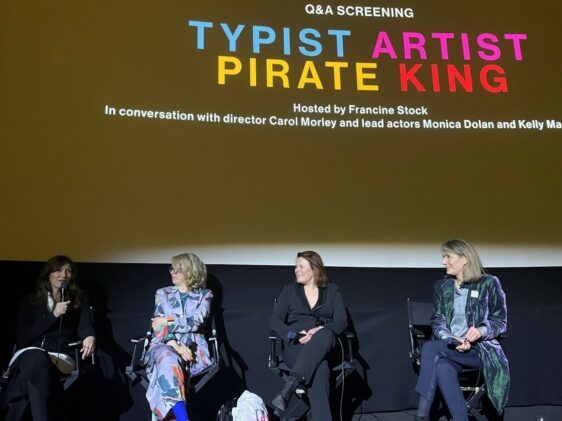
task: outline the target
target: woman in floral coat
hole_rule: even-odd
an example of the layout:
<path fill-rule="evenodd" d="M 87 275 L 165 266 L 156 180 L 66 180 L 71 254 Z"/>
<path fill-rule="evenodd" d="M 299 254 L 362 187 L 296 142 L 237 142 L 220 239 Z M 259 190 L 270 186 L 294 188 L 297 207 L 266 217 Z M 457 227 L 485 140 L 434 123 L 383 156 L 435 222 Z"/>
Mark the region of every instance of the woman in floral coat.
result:
<path fill-rule="evenodd" d="M 204 333 L 206 321 L 211 311 L 212 292 L 205 288 L 207 274 L 205 264 L 194 254 L 186 253 L 173 257 L 170 272 L 173 286 L 158 289 L 156 293 L 154 317 L 152 318 L 153 338 L 145 357 L 146 368 L 149 379 L 149 386 L 146 395 L 153 413 L 153 419 L 164 420 L 172 417 L 179 421 L 189 420 L 186 405 L 186 395 L 184 374 L 194 375 L 200 372 L 212 363 Z"/>

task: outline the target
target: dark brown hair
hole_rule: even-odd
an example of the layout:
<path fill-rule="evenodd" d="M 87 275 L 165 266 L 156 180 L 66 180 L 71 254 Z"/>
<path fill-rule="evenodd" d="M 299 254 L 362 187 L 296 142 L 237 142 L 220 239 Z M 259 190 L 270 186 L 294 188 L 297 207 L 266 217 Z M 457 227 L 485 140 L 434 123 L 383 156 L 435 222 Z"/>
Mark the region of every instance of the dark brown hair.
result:
<path fill-rule="evenodd" d="M 324 287 L 327 285 L 328 281 L 327 275 L 325 271 L 324 265 L 322 259 L 319 254 L 313 251 L 303 251 L 298 253 L 297 254 L 297 259 L 302 258 L 308 261 L 314 274 L 314 279 L 316 287 Z"/>
<path fill-rule="evenodd" d="M 83 293 L 79 289 L 74 281 L 76 274 L 76 266 L 72 259 L 63 255 L 57 255 L 52 257 L 43 265 L 36 282 L 35 290 L 30 300 L 35 304 L 46 304 L 48 299 L 48 295 L 53 293 L 49 278 L 50 274 L 59 271 L 64 266 L 68 264 L 70 266 L 72 274 L 67 289 L 67 299 L 71 301 L 71 306 L 76 308 L 79 304 L 80 297 Z"/>

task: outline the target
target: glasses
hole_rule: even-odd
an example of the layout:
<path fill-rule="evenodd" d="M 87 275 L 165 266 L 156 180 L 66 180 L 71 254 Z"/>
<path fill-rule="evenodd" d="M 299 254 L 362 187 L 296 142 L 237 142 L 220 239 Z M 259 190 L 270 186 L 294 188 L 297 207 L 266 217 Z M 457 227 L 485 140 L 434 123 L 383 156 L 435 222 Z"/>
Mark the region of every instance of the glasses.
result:
<path fill-rule="evenodd" d="M 176 274 L 180 272 L 172 266 L 170 266 L 169 271 L 170 274 Z"/>

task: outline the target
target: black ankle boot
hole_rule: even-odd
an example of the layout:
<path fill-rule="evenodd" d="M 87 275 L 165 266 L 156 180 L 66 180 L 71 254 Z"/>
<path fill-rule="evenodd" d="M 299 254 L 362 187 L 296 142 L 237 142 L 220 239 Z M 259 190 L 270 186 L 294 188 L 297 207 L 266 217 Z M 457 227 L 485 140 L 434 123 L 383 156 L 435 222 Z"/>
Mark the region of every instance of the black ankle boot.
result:
<path fill-rule="evenodd" d="M 285 410 L 288 402 L 291 396 L 298 386 L 299 382 L 294 376 L 289 376 L 286 378 L 286 382 L 281 391 L 278 395 L 274 397 L 272 401 L 272 405 L 274 408 L 274 414 L 279 417 Z"/>

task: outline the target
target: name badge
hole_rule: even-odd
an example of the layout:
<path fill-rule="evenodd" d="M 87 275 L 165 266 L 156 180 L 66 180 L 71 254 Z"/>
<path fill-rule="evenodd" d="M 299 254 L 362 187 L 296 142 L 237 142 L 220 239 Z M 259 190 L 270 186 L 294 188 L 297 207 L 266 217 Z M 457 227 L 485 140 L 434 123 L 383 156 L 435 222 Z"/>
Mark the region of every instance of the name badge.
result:
<path fill-rule="evenodd" d="M 477 290 L 471 290 L 471 297 L 474 298 L 478 298 L 479 296 L 479 291 Z"/>

